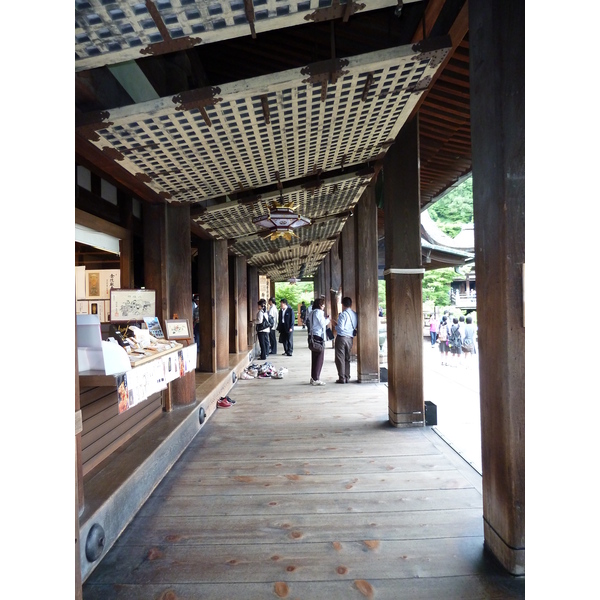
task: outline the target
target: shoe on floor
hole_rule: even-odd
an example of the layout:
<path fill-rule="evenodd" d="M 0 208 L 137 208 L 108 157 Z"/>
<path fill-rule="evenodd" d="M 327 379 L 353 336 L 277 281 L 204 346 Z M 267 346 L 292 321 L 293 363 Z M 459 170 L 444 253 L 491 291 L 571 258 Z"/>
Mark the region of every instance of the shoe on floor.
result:
<path fill-rule="evenodd" d="M 326 383 L 320 380 L 316 380 L 316 381 L 311 379 L 311 385 L 318 386 L 322 386 Z"/>
<path fill-rule="evenodd" d="M 232 405 L 226 398 L 222 398 L 217 401 L 217 407 L 220 408 L 227 408 L 232 406 Z"/>
<path fill-rule="evenodd" d="M 225 398 L 229 403 L 233 405 L 234 404 L 237 402 L 231 398 L 232 397 L 226 396 Z"/>
<path fill-rule="evenodd" d="M 348 383 L 343 379 L 339 379 L 335 381 L 335 383 L 342 384 Z"/>

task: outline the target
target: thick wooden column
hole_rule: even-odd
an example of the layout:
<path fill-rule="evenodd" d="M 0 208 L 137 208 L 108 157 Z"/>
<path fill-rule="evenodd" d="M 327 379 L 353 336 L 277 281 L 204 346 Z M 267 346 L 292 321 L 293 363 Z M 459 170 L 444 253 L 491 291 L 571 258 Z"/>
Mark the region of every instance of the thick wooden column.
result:
<path fill-rule="evenodd" d="M 331 272 L 330 257 L 328 253 L 324 259 L 321 264 L 321 269 L 322 279 L 321 283 L 322 287 L 320 293 L 325 295 L 325 314 L 332 315 L 332 307 L 330 290 L 331 286 Z"/>
<path fill-rule="evenodd" d="M 216 372 L 216 346 L 214 334 L 215 330 L 213 294 L 214 283 L 213 266 L 214 242 L 209 240 L 197 240 L 198 251 L 197 272 L 198 278 L 199 312 L 200 316 L 199 333 L 200 340 L 199 345 L 198 368 L 200 372 Z"/>
<path fill-rule="evenodd" d="M 338 237 L 333 245 L 329 254 L 330 260 L 330 265 L 331 289 L 340 292 L 342 287 L 342 265 L 340 241 Z"/>
<path fill-rule="evenodd" d="M 189 343 L 193 344 L 193 317 L 191 271 L 191 252 L 190 209 L 189 204 L 170 203 L 166 207 L 167 252 L 166 254 L 168 287 L 168 308 L 171 319 L 175 315 L 188 321 L 190 328 L 190 338 Z M 192 404 L 196 401 L 195 390 L 195 373 L 193 371 L 170 383 L 172 406 L 180 406 Z"/>
<path fill-rule="evenodd" d="M 342 297 L 347 296 L 353 300 L 354 308 L 356 311 L 356 257 L 357 253 L 356 244 L 356 221 L 354 215 L 348 218 L 340 236 L 341 274 Z M 353 360 L 357 358 L 357 338 L 354 338 L 351 356 Z"/>
<path fill-rule="evenodd" d="M 80 527 L 79 518 L 84 509 L 84 496 L 81 441 L 82 427 L 82 420 L 80 400 L 79 371 L 78 362 L 77 339 L 77 328 L 75 319 L 75 445 L 75 520 L 75 596 L 76 600 L 82 600 L 82 584 L 80 554 Z"/>
<path fill-rule="evenodd" d="M 419 154 L 418 118 L 414 118 L 402 128 L 395 142 L 387 152 L 384 164 L 385 278 L 386 284 L 388 370 L 388 398 L 390 423 L 397 427 L 424 426 L 423 360 L 422 269 L 420 221 Z"/>
<path fill-rule="evenodd" d="M 379 374 L 378 318 L 377 314 L 378 303 L 377 210 L 374 186 L 368 185 L 356 206 L 355 216 L 357 229 L 356 234 L 356 255 L 357 259 L 356 298 L 352 298 L 353 302 L 353 308 L 357 313 L 358 318 L 357 363 L 357 376 L 359 382 L 379 382 Z"/>
<path fill-rule="evenodd" d="M 248 342 L 251 347 L 255 349 L 255 354 L 259 347 L 258 344 L 257 334 L 254 327 L 254 322 L 257 310 L 257 303 L 259 299 L 259 275 L 257 267 L 248 266 L 247 283 L 247 287 L 248 291 L 247 295 L 248 299 L 247 305 L 248 323 L 247 332 L 248 330 Z"/>
<path fill-rule="evenodd" d="M 215 240 L 214 245 L 213 263 L 214 289 L 215 330 L 216 362 L 217 370 L 229 368 L 229 276 L 228 259 L 227 240 Z"/>
<path fill-rule="evenodd" d="M 180 318 L 188 319 L 191 329 L 193 324 L 191 277 L 191 241 L 189 205 L 164 204 L 166 205 L 144 205 L 144 258 L 145 288 L 156 290 L 156 314 L 164 325 L 164 319 L 172 319 L 175 314 Z M 164 393 L 164 409 L 168 411 L 177 405 L 187 405 L 195 402 L 195 376 L 192 372 L 179 379 L 172 382 Z M 193 344 L 193 330 L 189 341 Z"/>
<path fill-rule="evenodd" d="M 166 255 L 167 250 L 166 233 L 166 204 L 161 205 L 144 203 L 143 208 L 144 267 L 144 288 L 156 291 L 156 315 L 164 327 L 165 319 L 171 318 L 168 305 Z M 172 407 L 171 393 L 172 389 L 170 383 L 163 393 L 163 410 L 170 411 Z"/>
<path fill-rule="evenodd" d="M 246 353 L 248 350 L 248 337 L 247 333 L 248 315 L 247 280 L 247 261 L 245 257 L 239 257 L 237 256 L 233 258 L 233 283 L 235 294 L 234 304 L 235 306 L 235 320 L 234 333 L 236 341 L 236 353 Z"/>
<path fill-rule="evenodd" d="M 508 571 L 514 574 L 523 574 L 525 561 L 525 382 L 523 302 L 522 276 L 525 257 L 525 162 L 524 149 L 525 95 L 524 58 L 525 46 L 524 6 L 522 1 L 481 0 L 470 4 L 471 125 L 472 135 L 474 215 L 476 249 L 477 299 L 482 439 L 483 499 L 485 545 Z"/>
<path fill-rule="evenodd" d="M 356 298 L 356 259 L 357 253 L 356 244 L 355 217 L 351 216 L 347 220 L 345 225 L 340 235 L 341 273 L 341 277 L 342 295 L 351 297 L 354 303 Z"/>

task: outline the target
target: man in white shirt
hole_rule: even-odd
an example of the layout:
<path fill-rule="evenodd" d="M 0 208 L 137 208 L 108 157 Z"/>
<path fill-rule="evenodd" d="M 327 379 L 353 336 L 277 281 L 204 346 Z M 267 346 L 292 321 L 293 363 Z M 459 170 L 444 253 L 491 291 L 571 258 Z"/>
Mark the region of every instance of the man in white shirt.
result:
<path fill-rule="evenodd" d="M 353 342 L 353 338 L 356 334 L 357 328 L 357 314 L 351 309 L 352 301 L 350 297 L 343 297 L 342 302 L 343 309 L 338 318 L 335 327 L 336 332 L 335 345 L 335 362 L 338 373 L 338 379 L 335 383 L 348 383 L 350 379 L 350 359 Z"/>

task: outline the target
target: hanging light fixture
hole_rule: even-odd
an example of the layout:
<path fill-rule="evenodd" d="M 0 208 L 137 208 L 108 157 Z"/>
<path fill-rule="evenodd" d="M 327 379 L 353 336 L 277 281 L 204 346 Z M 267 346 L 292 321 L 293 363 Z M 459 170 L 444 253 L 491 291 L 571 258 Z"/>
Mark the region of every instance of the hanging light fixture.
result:
<path fill-rule="evenodd" d="M 298 214 L 292 202 L 284 202 L 281 191 L 279 201 L 274 202 L 267 210 L 267 214 L 254 218 L 253 223 L 266 229 L 271 230 L 270 239 L 274 240 L 282 237 L 289 241 L 295 236 L 294 230 L 304 226 L 310 224 L 311 220 Z"/>

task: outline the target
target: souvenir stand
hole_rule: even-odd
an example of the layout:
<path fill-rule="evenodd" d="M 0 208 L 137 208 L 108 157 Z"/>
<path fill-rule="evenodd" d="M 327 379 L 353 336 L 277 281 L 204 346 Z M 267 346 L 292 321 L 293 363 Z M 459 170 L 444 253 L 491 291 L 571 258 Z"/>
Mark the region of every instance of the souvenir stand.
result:
<path fill-rule="evenodd" d="M 161 415 L 163 407 L 163 394 L 170 382 L 195 369 L 196 355 L 195 343 L 184 346 L 180 342 L 189 339 L 189 324 L 183 319 L 165 321 L 166 337 L 155 313 L 155 292 L 151 290 L 134 290 L 110 289 L 110 326 L 103 334 L 98 314 L 77 314 L 77 332 L 80 397 L 82 420 L 82 464 L 84 476 L 106 459 L 137 433 Z"/>

